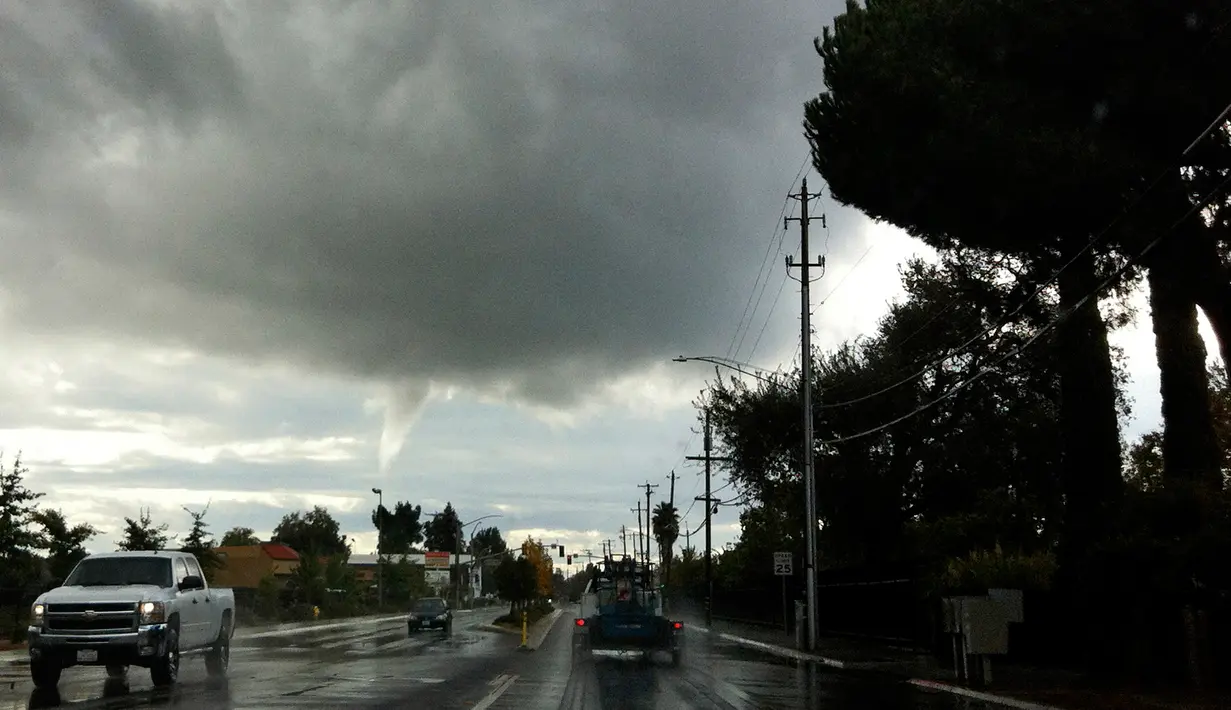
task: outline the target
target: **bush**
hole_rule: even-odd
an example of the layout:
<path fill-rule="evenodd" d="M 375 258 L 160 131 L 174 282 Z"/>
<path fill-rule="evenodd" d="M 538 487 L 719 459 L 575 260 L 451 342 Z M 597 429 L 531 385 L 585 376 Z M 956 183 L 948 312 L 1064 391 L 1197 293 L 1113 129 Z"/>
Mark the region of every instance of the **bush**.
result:
<path fill-rule="evenodd" d="M 939 577 L 940 592 L 945 595 L 984 595 L 989 588 L 1003 588 L 1029 590 L 1049 590 L 1057 568 L 1057 562 L 1052 552 L 1029 553 L 1005 553 L 998 544 L 992 551 L 974 550 L 965 557 L 951 559 Z"/>

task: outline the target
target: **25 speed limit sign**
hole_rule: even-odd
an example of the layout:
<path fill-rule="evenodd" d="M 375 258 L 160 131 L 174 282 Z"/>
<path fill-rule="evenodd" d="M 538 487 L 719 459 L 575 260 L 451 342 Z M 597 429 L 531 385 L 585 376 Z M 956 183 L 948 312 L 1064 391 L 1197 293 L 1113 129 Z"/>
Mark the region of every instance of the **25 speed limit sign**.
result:
<path fill-rule="evenodd" d="M 773 552 L 774 574 L 777 576 L 789 576 L 793 575 L 793 555 L 789 552 Z"/>

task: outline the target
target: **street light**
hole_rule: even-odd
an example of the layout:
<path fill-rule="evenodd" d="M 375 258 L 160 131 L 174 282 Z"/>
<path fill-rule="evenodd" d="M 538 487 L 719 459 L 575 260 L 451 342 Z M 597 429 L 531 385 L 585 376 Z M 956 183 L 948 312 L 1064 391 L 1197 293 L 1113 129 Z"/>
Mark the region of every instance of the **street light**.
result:
<path fill-rule="evenodd" d="M 376 549 L 377 559 L 378 609 L 383 607 L 383 575 L 381 553 L 381 539 L 383 535 L 383 490 L 380 488 L 372 487 L 372 492 L 378 496 L 377 522 L 378 530 L 378 537 Z"/>
<path fill-rule="evenodd" d="M 502 514 L 489 514 L 464 523 L 459 523 L 459 531 L 464 534 L 466 526 L 476 525 L 476 529 L 472 530 L 468 539 L 471 559 L 468 565 L 466 576 L 468 585 L 470 582 L 470 575 L 473 571 L 474 557 L 474 550 L 473 541 L 474 537 L 477 533 L 477 523 L 487 519 L 498 518 L 502 518 Z M 460 534 L 457 541 L 459 572 L 458 586 L 456 593 L 455 605 L 460 603 L 461 578 L 460 571 L 460 554 L 462 537 Z"/>
<path fill-rule="evenodd" d="M 779 371 L 773 371 L 750 364 L 718 356 L 678 356 L 673 358 L 673 362 L 704 362 L 728 368 L 770 384 L 781 384 L 775 379 L 760 374 L 752 370 L 757 370 L 775 375 L 780 374 Z"/>
<path fill-rule="evenodd" d="M 816 579 L 817 539 L 817 520 L 815 494 L 815 468 L 813 462 L 812 414 L 809 395 L 810 391 L 807 366 L 801 379 L 803 413 L 805 421 L 803 463 L 803 476 L 805 483 L 805 524 L 806 560 L 805 566 L 807 642 L 807 650 L 814 650 L 816 645 L 818 611 Z M 743 367 L 766 370 L 724 357 L 710 356 L 685 357 L 680 356 L 673 360 L 679 362 L 700 361 L 733 369 L 739 372 L 776 385 L 780 383 L 744 369 Z"/>

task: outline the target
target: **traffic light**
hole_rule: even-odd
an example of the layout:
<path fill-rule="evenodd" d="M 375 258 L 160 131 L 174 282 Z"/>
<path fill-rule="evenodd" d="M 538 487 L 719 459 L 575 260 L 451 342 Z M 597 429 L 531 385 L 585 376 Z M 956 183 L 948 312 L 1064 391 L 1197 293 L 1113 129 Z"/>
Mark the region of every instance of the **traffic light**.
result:
<path fill-rule="evenodd" d="M 571 565 L 572 563 L 572 555 L 567 555 L 566 558 L 566 564 Z"/>
<path fill-rule="evenodd" d="M 563 545 L 559 545 L 559 557 L 563 558 L 566 557 L 565 553 L 565 549 Z"/>

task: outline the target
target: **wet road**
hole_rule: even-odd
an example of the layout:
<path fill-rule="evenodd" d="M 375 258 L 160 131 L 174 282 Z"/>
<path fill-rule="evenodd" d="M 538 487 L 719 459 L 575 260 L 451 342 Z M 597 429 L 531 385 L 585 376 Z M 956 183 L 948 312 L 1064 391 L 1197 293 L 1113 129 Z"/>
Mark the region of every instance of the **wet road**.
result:
<path fill-rule="evenodd" d="M 614 710 L 628 708 L 755 710 L 775 708 L 887 708 L 989 710 L 994 706 L 916 689 L 884 675 L 838 671 L 778 658 L 699 633 L 687 633 L 684 663 L 672 669 L 664 658 L 652 666 L 622 658 L 597 658 L 595 664 L 572 666 L 570 608 L 566 610 L 537 652 L 518 652 L 519 637 L 477 628 L 495 617 L 495 612 L 459 613 L 452 638 L 428 631 L 408 638 L 402 620 L 388 620 L 351 627 L 257 630 L 237 633 L 229 679 L 221 683 L 208 678 L 200 658 L 185 658 L 179 685 L 168 691 L 153 690 L 146 670 L 133 668 L 126 683 L 107 683 L 103 669 L 77 668 L 65 671 L 57 698 L 34 692 L 24 666 L 0 666 L 0 710 L 41 707 L 102 708 L 163 707 L 194 709 L 401 707 L 482 710 Z"/>

